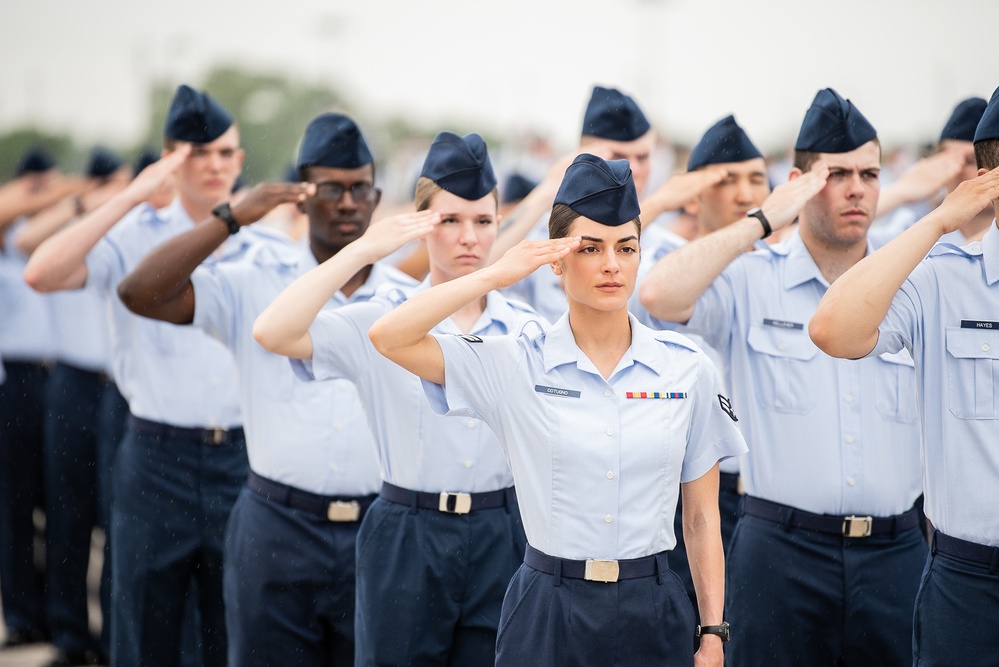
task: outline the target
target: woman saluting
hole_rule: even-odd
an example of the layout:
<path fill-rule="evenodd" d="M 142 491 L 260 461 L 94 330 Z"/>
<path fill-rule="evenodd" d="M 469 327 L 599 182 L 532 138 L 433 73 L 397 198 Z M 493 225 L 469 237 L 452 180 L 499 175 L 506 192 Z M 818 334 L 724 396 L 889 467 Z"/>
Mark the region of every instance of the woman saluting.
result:
<path fill-rule="evenodd" d="M 513 578 L 504 601 L 497 643 L 497 665 L 551 664 L 566 665 L 694 664 L 691 634 L 701 633 L 696 663 L 721 665 L 728 628 L 723 622 L 724 570 L 717 502 L 719 460 L 746 451 L 730 401 L 718 393 L 719 381 L 710 360 L 687 339 L 672 332 L 651 331 L 628 314 L 627 302 L 634 289 L 640 251 L 637 195 L 627 161 L 606 161 L 584 153 L 569 167 L 556 197 L 546 241 L 523 242 L 493 265 L 420 293 L 377 321 L 368 333 L 379 352 L 424 379 L 424 388 L 436 412 L 480 417 L 494 430 L 510 461 L 529 544 L 524 563 Z M 546 263 L 562 278 L 569 309 L 547 333 L 529 328 L 503 336 L 470 337 L 429 333 L 439 321 L 491 291 L 510 285 Z M 671 520 L 682 489 L 684 526 L 701 618 L 696 631 L 692 608 L 678 579 L 669 571 L 667 553 L 675 544 Z"/>

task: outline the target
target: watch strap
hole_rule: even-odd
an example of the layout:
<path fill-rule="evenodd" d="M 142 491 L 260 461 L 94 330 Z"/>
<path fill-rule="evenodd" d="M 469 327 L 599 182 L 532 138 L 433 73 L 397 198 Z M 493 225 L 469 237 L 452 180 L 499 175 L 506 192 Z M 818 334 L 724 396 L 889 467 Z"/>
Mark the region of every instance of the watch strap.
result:
<path fill-rule="evenodd" d="M 230 206 L 228 202 L 223 202 L 211 210 L 212 215 L 223 221 L 226 225 L 230 235 L 236 234 L 240 230 L 240 226 L 233 215 Z"/>
<path fill-rule="evenodd" d="M 715 635 L 720 637 L 723 643 L 728 642 L 730 637 L 730 626 L 726 621 L 719 625 L 697 625 L 695 632 L 695 636 L 700 637 L 706 634 Z"/>
<path fill-rule="evenodd" d="M 771 235 L 773 231 L 769 222 L 760 208 L 756 208 L 748 211 L 747 216 L 749 216 L 757 218 L 763 227 L 764 232 L 760 239 L 765 239 Z"/>

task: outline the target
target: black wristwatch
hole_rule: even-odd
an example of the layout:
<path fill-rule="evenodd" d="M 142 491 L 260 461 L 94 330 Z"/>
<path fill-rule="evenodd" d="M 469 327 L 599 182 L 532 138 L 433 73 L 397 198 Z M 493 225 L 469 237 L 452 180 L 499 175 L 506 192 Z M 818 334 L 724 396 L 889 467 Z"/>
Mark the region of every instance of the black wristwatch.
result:
<path fill-rule="evenodd" d="M 220 219 L 227 225 L 230 236 L 236 233 L 240 230 L 240 226 L 233 216 L 229 203 L 223 202 L 211 210 L 212 215 Z"/>
<path fill-rule="evenodd" d="M 723 644 L 728 642 L 730 638 L 730 626 L 728 622 L 723 622 L 719 625 L 697 625 L 694 636 L 699 637 L 706 634 L 716 635 L 720 637 Z"/>
<path fill-rule="evenodd" d="M 757 207 L 747 212 L 747 217 L 754 217 L 759 220 L 763 228 L 764 232 L 760 240 L 765 239 L 771 235 L 773 230 L 769 222 L 763 213 L 761 208 Z"/>

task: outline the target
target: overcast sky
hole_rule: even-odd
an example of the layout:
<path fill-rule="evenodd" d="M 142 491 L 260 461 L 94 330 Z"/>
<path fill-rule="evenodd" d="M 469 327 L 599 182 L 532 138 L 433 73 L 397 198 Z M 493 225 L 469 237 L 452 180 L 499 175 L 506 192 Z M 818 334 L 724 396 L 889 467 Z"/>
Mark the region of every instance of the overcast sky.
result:
<path fill-rule="evenodd" d="M 126 144 L 136 141 L 147 116 L 146 82 L 155 75 L 176 83 L 195 80 L 214 64 L 225 62 L 331 83 L 354 99 L 369 120 L 402 113 L 440 130 L 455 122 L 493 132 L 539 131 L 567 147 L 578 134 L 583 108 L 592 84 L 613 85 L 633 95 L 656 126 L 672 138 L 692 142 L 717 119 L 731 112 L 762 148 L 790 144 L 815 91 L 829 85 L 854 101 L 888 143 L 935 139 L 955 103 L 971 94 L 988 98 L 999 83 L 995 29 L 999 22 L 999 0 L 837 0 L 820 3 L 807 0 L 364 0 L 306 0 L 222 2 L 177 0 L 168 3 L 128 0 L 6 2 L 0 26 L 0 131 L 37 121 L 82 140 Z"/>

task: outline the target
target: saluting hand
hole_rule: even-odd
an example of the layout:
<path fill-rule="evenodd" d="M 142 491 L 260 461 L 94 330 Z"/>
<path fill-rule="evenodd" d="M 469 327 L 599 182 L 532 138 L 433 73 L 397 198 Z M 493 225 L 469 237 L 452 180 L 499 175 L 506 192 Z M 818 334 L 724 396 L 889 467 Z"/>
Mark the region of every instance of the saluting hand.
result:
<path fill-rule="evenodd" d="M 246 226 L 256 222 L 280 204 L 303 202 L 306 198 L 315 194 L 315 184 L 309 183 L 261 183 L 252 188 L 248 194 L 232 207 L 233 216 L 240 226 Z"/>
<path fill-rule="evenodd" d="M 821 161 L 817 161 L 809 171 L 775 188 L 761 206 L 764 215 L 775 232 L 793 223 L 806 203 L 825 187 L 829 173 L 828 165 Z"/>
<path fill-rule="evenodd" d="M 891 187 L 897 189 L 903 201 L 910 202 L 915 202 L 930 198 L 960 173 L 964 165 L 965 157 L 960 151 L 952 150 L 945 150 L 930 156 L 919 160 L 907 170 L 901 176 Z"/>
<path fill-rule="evenodd" d="M 439 213 L 431 210 L 405 213 L 389 217 L 371 224 L 365 232 L 355 243 L 362 246 L 368 254 L 369 264 L 380 260 L 404 246 L 411 241 L 424 237 L 432 231 L 436 225 L 440 223 L 441 217 Z"/>
<path fill-rule="evenodd" d="M 722 182 L 728 175 L 728 171 L 724 167 L 710 166 L 698 170 L 674 174 L 657 189 L 649 198 L 658 201 L 658 208 L 664 211 L 676 210 L 704 191 Z"/>
<path fill-rule="evenodd" d="M 133 202 L 143 202 L 150 198 L 153 194 L 180 166 L 188 157 L 192 149 L 192 144 L 184 143 L 157 161 L 149 165 L 134 178 L 124 190 Z"/>
<path fill-rule="evenodd" d="M 961 228 L 988 206 L 999 199 L 999 167 L 970 180 L 962 182 L 955 190 L 946 197 L 939 207 L 926 217 L 932 216 L 940 221 L 941 229 L 941 235 Z"/>
<path fill-rule="evenodd" d="M 565 238 L 538 240 L 524 240 L 509 250 L 496 262 L 486 269 L 494 279 L 496 283 L 493 288 L 498 289 L 510 286 L 529 275 L 539 267 L 559 261 L 580 244 L 580 237 L 563 237 Z"/>

